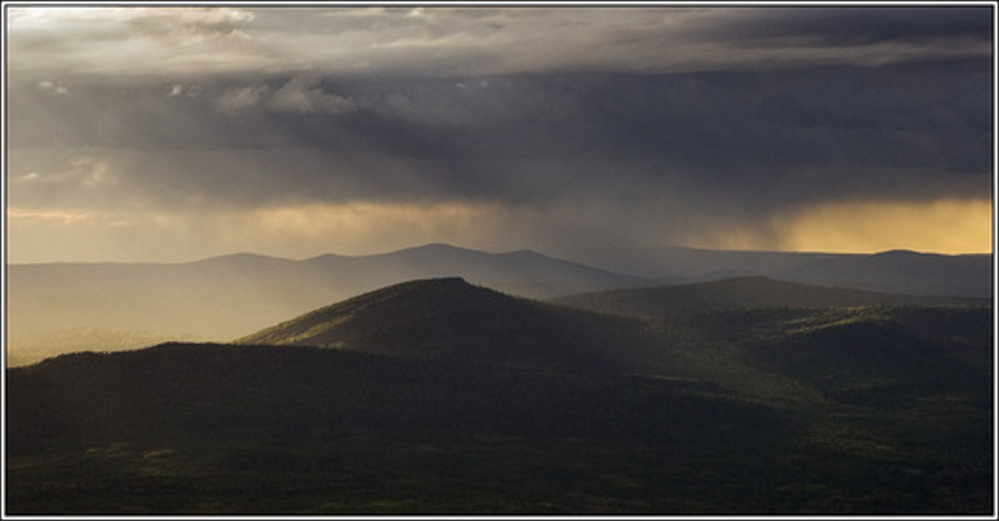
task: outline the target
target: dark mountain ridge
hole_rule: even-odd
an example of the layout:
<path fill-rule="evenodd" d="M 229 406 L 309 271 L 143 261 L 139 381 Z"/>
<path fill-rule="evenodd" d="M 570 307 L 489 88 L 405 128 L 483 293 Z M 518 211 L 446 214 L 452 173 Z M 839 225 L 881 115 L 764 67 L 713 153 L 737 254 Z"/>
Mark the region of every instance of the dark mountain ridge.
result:
<path fill-rule="evenodd" d="M 495 255 L 438 244 L 372 256 L 351 257 L 326 255 L 299 261 L 248 254 L 237 254 L 181 264 L 138 264 L 104 263 L 13 265 L 8 267 L 9 348 L 19 353 L 18 359 L 37 359 L 60 352 L 48 339 L 67 336 L 71 331 L 89 327 L 122 332 L 122 338 L 134 337 L 138 331 L 169 337 L 225 340 L 290 318 L 324 305 L 395 283 L 422 278 L 456 276 L 506 292 L 535 297 L 575 293 L 581 291 L 648 284 L 649 280 L 616 274 L 526 251 Z M 86 338 L 66 344 L 77 349 Z"/>
<path fill-rule="evenodd" d="M 987 512 L 992 504 L 991 310 L 984 306 L 912 304 L 903 306 L 714 308 L 682 319 L 613 317 L 515 297 L 451 277 L 404 282 L 321 308 L 242 339 L 244 344 L 163 344 L 135 351 L 65 355 L 7 371 L 7 505 L 15 513 L 334 513 L 469 512 L 641 513 Z M 774 287 L 775 281 L 746 279 L 717 285 Z"/>
<path fill-rule="evenodd" d="M 993 294 L 992 270 L 994 259 L 992 254 L 972 254 L 950 255 L 915 252 L 908 250 L 893 250 L 872 254 L 842 254 L 815 252 L 779 252 L 695 249 L 682 247 L 671 247 L 656 249 L 605 251 L 585 251 L 573 258 L 585 259 L 588 264 L 612 271 L 650 277 L 674 276 L 672 282 L 697 282 L 715 280 L 722 274 L 757 275 L 814 285 L 837 286 L 901 294 L 987 298 Z"/>
<path fill-rule="evenodd" d="M 76 332 L 93 328 L 121 338 L 120 347 L 142 347 L 128 339 L 163 338 L 222 341 L 286 320 L 333 302 L 405 280 L 455 276 L 507 293 L 534 298 L 549 298 L 615 289 L 645 287 L 756 274 L 789 281 L 871 289 L 892 293 L 986 297 L 991 295 L 991 255 L 939 256 L 896 251 L 875 255 L 796 254 L 765 252 L 718 252 L 672 248 L 666 257 L 649 256 L 640 276 L 626 275 L 525 250 L 503 253 L 486 253 L 438 243 L 381 254 L 361 256 L 325 255 L 297 261 L 242 252 L 183 264 L 81 263 L 14 264 L 8 266 L 8 349 L 13 354 L 7 364 L 29 362 L 70 350 L 104 348 Z"/>
<path fill-rule="evenodd" d="M 729 309 L 755 309 L 771 307 L 810 307 L 815 308 L 883 305 L 981 305 L 990 302 L 985 299 L 902 295 L 835 287 L 824 287 L 772 279 L 760 276 L 721 279 L 717 281 L 671 286 L 611 290 L 550 299 L 550 302 L 575 308 L 614 314 L 659 316 Z"/>
<path fill-rule="evenodd" d="M 792 281 L 833 286 L 841 286 L 882 292 L 932 296 L 958 296 L 978 298 L 991 298 L 994 282 L 992 276 L 994 256 L 987 254 L 948 255 L 914 252 L 907 250 L 892 250 L 867 256 L 848 255 L 815 257 L 792 268 L 766 273 L 772 277 Z"/>
<path fill-rule="evenodd" d="M 583 367 L 604 370 L 621 368 L 629 348 L 613 349 L 611 342 L 636 343 L 639 326 L 627 320 L 567 309 L 500 293 L 490 289 L 472 285 L 457 277 L 410 281 L 374 291 L 319 309 L 237 340 L 239 344 L 295 345 L 336 348 L 382 354 L 462 358 L 517 365 L 530 364 Z"/>

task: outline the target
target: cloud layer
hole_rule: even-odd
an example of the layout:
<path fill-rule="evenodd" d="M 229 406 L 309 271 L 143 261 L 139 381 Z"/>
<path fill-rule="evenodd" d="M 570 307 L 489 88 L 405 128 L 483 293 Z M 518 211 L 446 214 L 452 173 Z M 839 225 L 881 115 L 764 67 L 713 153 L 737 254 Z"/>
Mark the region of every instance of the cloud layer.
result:
<path fill-rule="evenodd" d="M 681 243 L 707 245 L 737 228 L 748 241 L 716 240 L 714 246 L 795 247 L 777 216 L 816 216 L 809 209 L 855 204 L 931 204 L 938 200 L 982 202 L 990 199 L 992 144 L 992 16 L 989 8 L 603 8 L 587 9 L 177 9 L 11 9 L 9 60 L 9 188 L 11 207 L 23 212 L 153 212 L 176 216 L 217 211 L 251 214 L 300 208 L 422 208 L 426 216 L 443 207 L 484 208 L 495 222 L 476 235 L 479 248 L 516 246 L 518 236 L 535 248 L 567 251 L 576 238 L 648 246 Z M 441 227 L 439 236 L 426 229 L 414 235 L 440 241 L 456 234 Z M 528 234 L 512 215 L 520 212 L 541 230 Z M 385 236 L 385 249 L 406 245 L 404 238 Z M 379 231 L 364 243 L 377 250 Z"/>
<path fill-rule="evenodd" d="M 590 70 L 642 72 L 679 72 L 831 65 L 880 65 L 901 61 L 990 55 L 991 14 L 987 7 L 941 8 L 896 7 L 884 8 L 610 8 L 486 8 L 238 9 L 132 8 L 11 8 L 11 66 L 32 72 L 55 68 L 77 73 L 128 75 L 142 74 L 271 73 L 310 70 L 344 74 L 383 73 L 421 76 L 503 74 Z"/>

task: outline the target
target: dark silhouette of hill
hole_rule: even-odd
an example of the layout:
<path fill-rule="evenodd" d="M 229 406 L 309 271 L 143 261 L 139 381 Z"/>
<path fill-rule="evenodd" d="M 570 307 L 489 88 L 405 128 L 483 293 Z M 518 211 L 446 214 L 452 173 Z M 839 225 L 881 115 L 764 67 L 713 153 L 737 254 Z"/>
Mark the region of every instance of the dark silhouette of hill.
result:
<path fill-rule="evenodd" d="M 578 310 L 512 296 L 450 277 L 411 281 L 382 288 L 313 311 L 228 344 L 164 344 L 132 351 L 66 354 L 6 372 L 7 505 L 11 513 L 257 513 L 789 513 L 983 513 L 992 508 L 992 326 L 990 306 L 899 301 L 885 304 L 883 295 L 817 288 L 757 278 L 679 287 L 667 300 L 699 312 L 629 318 Z M 666 287 L 650 291 L 661 305 Z"/>
<path fill-rule="evenodd" d="M 578 256 L 591 265 L 616 272 L 665 279 L 660 285 L 708 281 L 737 274 L 743 276 L 756 275 L 814 285 L 844 287 L 901 294 L 989 298 L 992 293 L 992 254 L 943 255 L 896 250 L 874 254 L 841 254 L 802 252 L 727 251 L 670 247 L 658 249 L 632 251 L 625 249 L 583 252 Z"/>
<path fill-rule="evenodd" d="M 949 256 L 899 252 L 870 255 L 716 251 L 675 248 L 635 254 L 620 251 L 609 257 L 593 256 L 613 272 L 528 251 L 492 254 L 441 244 L 434 244 L 377 255 L 357 256 L 326 255 L 299 261 L 243 253 L 178 264 L 78 263 L 8 265 L 8 351 L 15 354 L 7 364 L 36 361 L 42 356 L 73 350 L 86 343 L 87 338 L 68 338 L 66 333 L 91 328 L 121 333 L 120 348 L 138 348 L 143 344 L 129 341 L 142 331 L 145 336 L 194 339 L 224 340 L 279 322 L 332 302 L 406 280 L 458 276 L 480 285 L 529 298 L 547 298 L 613 289 L 658 286 L 755 274 L 802 283 L 917 295 L 990 297 L 992 288 L 990 255 Z M 51 345 L 51 338 L 66 337 L 65 348 Z"/>
<path fill-rule="evenodd" d="M 170 514 L 631 513 L 984 513 L 992 507 L 991 315 L 986 307 L 864 308 L 871 316 L 858 316 L 849 308 L 807 308 L 719 311 L 698 316 L 681 335 L 664 330 L 659 349 L 673 352 L 672 362 L 654 371 L 655 351 L 641 375 L 591 370 L 590 365 L 554 365 L 520 353 L 498 344 L 473 346 L 468 357 L 429 354 L 417 345 L 396 355 L 292 345 L 165 344 L 135 351 L 69 354 L 7 371 L 6 464 L 8 514 Z M 339 316 L 358 333 L 375 327 L 362 316 L 385 317 L 384 310 L 403 311 L 424 297 L 451 314 L 444 296 L 483 312 L 526 303 L 451 279 L 406 283 L 317 312 L 312 327 Z M 529 320 L 512 329 L 548 327 Z M 427 326 L 446 324 L 427 311 Z M 500 349 L 498 359 L 481 349 Z"/>
<path fill-rule="evenodd" d="M 598 369 L 620 369 L 626 357 L 640 341 L 641 326 L 635 322 L 562 308 L 504 294 L 482 287 L 471 285 L 459 277 L 411 281 L 370 292 L 309 313 L 237 340 L 243 344 L 294 345 L 338 348 L 382 354 L 456 357 L 516 365 L 533 364 L 565 365 Z"/>
<path fill-rule="evenodd" d="M 954 337 L 926 337 L 899 327 L 898 321 L 861 320 L 837 323 L 790 335 L 776 342 L 758 345 L 752 351 L 758 362 L 769 368 L 810 383 L 826 397 L 840 402 L 883 407 L 912 407 L 916 399 L 947 390 L 973 390 L 987 387 L 991 379 L 989 372 L 981 370 L 988 358 L 986 350 L 947 340 Z M 979 334 L 974 336 L 979 342 L 986 337 Z"/>
<path fill-rule="evenodd" d="M 553 258 L 528 250 L 503 253 L 487 253 L 439 243 L 382 254 L 354 257 L 325 255 L 302 261 L 304 265 L 319 269 L 326 273 L 338 275 L 337 282 L 364 291 L 407 280 L 459 276 L 475 283 L 508 293 L 534 298 L 572 293 L 574 287 L 587 286 L 606 288 L 636 286 L 652 283 L 648 279 L 609 272 L 578 263 Z"/>
<path fill-rule="evenodd" d="M 160 336 L 224 340 L 285 320 L 329 303 L 402 281 L 431 277 L 460 276 L 476 283 L 515 294 L 536 297 L 647 284 L 647 279 L 616 274 L 527 251 L 493 254 L 436 244 L 379 255 L 353 257 L 329 255 L 298 261 L 248 254 L 237 254 L 180 264 L 66 263 L 9 266 L 8 276 L 9 330 L 12 340 L 11 351 L 30 351 L 58 332 L 92 327 L 110 331 L 144 331 Z M 77 339 L 66 344 L 76 346 L 86 339 Z"/>
<path fill-rule="evenodd" d="M 937 304 L 981 304 L 987 302 L 983 299 L 935 297 L 890 294 L 841 288 L 815 286 L 760 277 L 741 277 L 709 282 L 672 286 L 613 290 L 556 298 L 551 302 L 576 308 L 622 315 L 668 315 L 701 312 L 712 310 L 765 308 L 770 307 L 814 307 Z"/>
<path fill-rule="evenodd" d="M 791 268 L 770 273 L 773 277 L 806 283 L 857 288 L 883 292 L 933 296 L 959 296 L 979 298 L 992 298 L 992 255 L 945 255 L 921 253 L 904 250 L 894 250 L 866 256 L 850 255 L 819 257 L 812 258 Z"/>
<path fill-rule="evenodd" d="M 499 369 L 484 364 L 289 346 L 166 345 L 136 351 L 66 355 L 9 372 L 7 490 L 8 510 L 13 513 L 257 513 L 553 513 L 710 510 L 731 511 L 751 499 L 737 492 L 745 482 L 731 462 L 761 463 L 796 430 L 796 421 L 763 405 L 748 403 L 704 383 L 605 374 Z M 670 498 L 655 492 L 670 483 Z"/>

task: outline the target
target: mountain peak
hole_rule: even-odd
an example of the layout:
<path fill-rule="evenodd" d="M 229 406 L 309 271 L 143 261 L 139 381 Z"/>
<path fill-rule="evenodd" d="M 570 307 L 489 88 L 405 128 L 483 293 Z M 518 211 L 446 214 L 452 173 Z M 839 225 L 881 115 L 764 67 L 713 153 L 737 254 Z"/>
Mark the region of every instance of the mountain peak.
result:
<path fill-rule="evenodd" d="M 916 251 L 905 249 L 894 249 L 876 253 L 871 256 L 877 257 L 880 256 L 901 256 L 905 255 L 907 256 L 924 255 L 921 253 Z"/>
<path fill-rule="evenodd" d="M 210 264 L 214 263 L 218 264 L 231 263 L 278 262 L 290 262 L 288 259 L 249 252 L 239 252 L 235 253 L 206 258 L 194 261 L 188 264 Z"/>
<path fill-rule="evenodd" d="M 413 321 L 432 315 L 462 313 L 468 313 L 472 310 L 519 300 L 486 288 L 470 284 L 460 277 L 445 277 L 414 280 L 400 283 L 369 292 L 314 311 L 238 340 L 242 343 L 291 344 L 340 347 L 344 345 L 343 333 L 351 328 L 338 326 L 363 324 L 362 329 L 384 329 L 390 324 L 402 321 Z"/>
<path fill-rule="evenodd" d="M 489 293 L 498 293 L 493 290 L 467 282 L 462 276 L 446 276 L 406 281 L 363 294 L 355 298 L 375 298 L 389 294 L 403 293 L 438 292 L 442 291 L 451 292 L 474 291 Z"/>
<path fill-rule="evenodd" d="M 467 250 L 467 248 L 462 248 L 448 243 L 438 242 L 428 243 L 422 246 L 415 247 L 410 249 L 436 249 L 459 250 Z"/>
<path fill-rule="evenodd" d="M 529 249 L 519 249 L 512 251 L 506 252 L 506 255 L 542 255 L 537 252 L 533 250 Z"/>
<path fill-rule="evenodd" d="M 343 349 L 393 355 L 445 357 L 510 364 L 535 364 L 566 366 L 605 367 L 613 357 L 597 346 L 592 334 L 580 332 L 596 326 L 591 315 L 511 296 L 468 283 L 461 277 L 445 277 L 404 282 L 374 291 L 319 309 L 236 341 L 241 344 L 294 345 Z"/>
<path fill-rule="evenodd" d="M 462 277 L 458 276 L 448 276 L 446 277 L 440 277 L 417 280 L 400 283 L 396 286 L 408 286 L 406 285 L 429 287 L 437 286 L 444 287 L 473 286 Z"/>
<path fill-rule="evenodd" d="M 435 252 L 439 253 L 454 252 L 479 253 L 485 253 L 480 251 L 456 246 L 446 243 L 430 243 L 424 245 L 401 249 L 391 253 L 412 252 Z"/>

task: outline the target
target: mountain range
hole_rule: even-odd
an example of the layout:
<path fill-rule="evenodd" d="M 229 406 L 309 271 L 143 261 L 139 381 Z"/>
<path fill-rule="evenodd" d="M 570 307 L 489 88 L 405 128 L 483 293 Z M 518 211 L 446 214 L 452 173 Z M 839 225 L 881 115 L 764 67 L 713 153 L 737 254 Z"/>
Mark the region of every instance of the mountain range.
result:
<path fill-rule="evenodd" d="M 875 290 L 890 293 L 984 298 L 991 295 L 991 256 L 944 256 L 897 252 L 874 255 L 846 255 L 728 252 L 677 249 L 647 257 L 645 266 L 623 258 L 614 265 L 635 269 L 634 274 L 610 271 L 525 250 L 506 253 L 487 253 L 441 244 L 433 244 L 379 255 L 357 256 L 324 255 L 304 260 L 292 260 L 249 254 L 237 254 L 178 264 L 82 263 L 18 264 L 8 265 L 7 287 L 8 303 L 8 365 L 28 363 L 62 352 L 95 349 L 141 347 L 151 339 L 218 341 L 230 339 L 337 301 L 398 282 L 433 277 L 462 277 L 472 283 L 522 297 L 549 298 L 613 289 L 663 286 L 741 276 L 764 276 L 803 283 Z"/>
<path fill-rule="evenodd" d="M 755 377 L 719 377 L 726 370 L 704 358 L 705 345 L 737 345 L 739 372 L 761 370 L 760 360 L 774 359 L 774 353 L 791 348 L 776 360 L 813 356 L 836 361 L 805 365 L 826 371 L 841 364 L 844 376 L 878 363 L 882 374 L 903 366 L 917 372 L 923 382 L 935 379 L 922 373 L 968 363 L 962 357 L 969 344 L 980 343 L 991 334 L 990 304 L 987 300 L 907 296 L 804 285 L 755 277 L 655 288 L 623 289 L 559 298 L 545 302 L 508 295 L 455 277 L 409 281 L 373 291 L 310 312 L 233 341 L 245 345 L 320 347 L 382 355 L 451 360 L 506 366 L 563 368 L 611 373 L 660 374 L 711 381 L 754 394 Z M 892 386 L 892 378 L 882 378 L 874 387 Z M 920 346 L 945 344 L 948 348 L 923 350 Z M 963 371 L 978 375 L 987 374 L 968 365 Z M 837 356 L 860 348 L 859 356 Z M 778 375 L 791 370 L 781 366 Z M 773 366 L 762 370 L 773 375 Z"/>
<path fill-rule="evenodd" d="M 650 279 L 616 274 L 527 251 L 493 254 L 436 244 L 386 254 L 358 257 L 326 255 L 299 261 L 248 254 L 238 254 L 179 264 L 73 263 L 14 265 L 8 266 L 8 352 L 19 361 L 33 361 L 61 352 L 103 347 L 78 333 L 91 329 L 117 333 L 123 338 L 167 337 L 182 340 L 226 340 L 336 301 L 399 282 L 430 277 L 461 276 L 475 283 L 531 298 L 651 284 Z"/>
<path fill-rule="evenodd" d="M 237 340 L 241 344 L 292 345 L 347 349 L 380 354 L 454 357 L 498 363 L 585 367 L 604 370 L 620 367 L 624 352 L 607 349 L 611 342 L 633 344 L 636 338 L 627 320 L 569 309 L 500 293 L 484 287 L 473 286 L 459 277 L 412 281 L 377 290 L 309 313 Z"/>
<path fill-rule="evenodd" d="M 507 294 L 454 277 L 404 281 L 319 308 L 222 344 L 169 342 L 138 350 L 65 354 L 7 372 L 7 504 L 12 513 L 226 513 L 230 514 L 483 513 L 984 513 L 992 507 L 992 307 L 988 301 L 901 296 L 803 285 L 756 277 L 668 287 L 602 292 L 544 302 Z"/>
<path fill-rule="evenodd" d="M 808 307 L 813 308 L 865 306 L 972 304 L 985 304 L 987 300 L 965 297 L 950 297 L 903 295 L 834 287 L 824 287 L 777 280 L 760 276 L 727 278 L 715 281 L 659 287 L 620 289 L 580 294 L 550 299 L 550 302 L 575 308 L 613 314 L 658 316 L 697 313 L 714 310 Z"/>
<path fill-rule="evenodd" d="M 654 278 L 665 276 L 675 277 L 665 283 L 710 281 L 728 277 L 763 276 L 783 280 L 823 286 L 837 286 L 890 293 L 935 296 L 959 296 L 987 298 L 992 295 L 992 274 L 993 256 L 989 254 L 946 255 L 914 252 L 909 250 L 894 250 L 871 254 L 840 254 L 808 252 L 725 251 L 672 247 L 658 249 L 612 252 L 597 250 L 584 253 L 588 264 L 612 271 Z"/>

